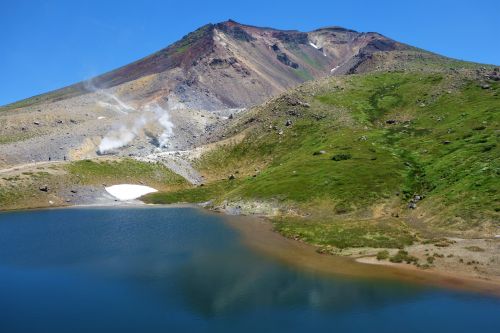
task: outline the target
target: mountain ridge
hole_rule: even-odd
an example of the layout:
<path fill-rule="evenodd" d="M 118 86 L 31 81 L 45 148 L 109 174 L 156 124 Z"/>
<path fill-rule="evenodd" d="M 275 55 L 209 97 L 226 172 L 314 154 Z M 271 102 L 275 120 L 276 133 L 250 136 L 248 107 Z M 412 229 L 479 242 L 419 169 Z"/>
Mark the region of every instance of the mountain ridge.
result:
<path fill-rule="evenodd" d="M 164 48 L 150 55 L 133 62 L 97 76 L 89 80 L 94 88 L 104 89 L 109 88 L 153 74 L 157 74 L 179 66 L 184 70 L 188 70 L 196 60 L 214 51 L 214 36 L 217 30 L 224 32 L 238 40 L 248 42 L 256 39 L 252 34 L 261 34 L 266 31 L 274 39 L 282 42 L 306 45 L 311 38 L 316 39 L 320 37 L 320 33 L 335 32 L 345 34 L 357 34 L 357 36 L 375 36 L 380 39 L 394 41 L 378 33 L 359 33 L 353 30 L 335 26 L 319 28 L 309 32 L 303 32 L 296 30 L 284 30 L 241 24 L 232 20 L 207 24 L 186 35 L 179 40 Z M 94 89 L 88 89 L 86 81 L 82 81 L 48 93 L 56 93 L 58 97 L 54 100 L 59 100 L 65 96 L 72 97 L 76 95 L 90 92 Z M 2 108 L 14 106 L 21 101 L 8 104 Z M 296 83 L 304 82 L 303 78 L 295 78 Z M 321 75 L 329 75 L 328 71 L 324 70 Z M 47 93 L 34 96 L 40 98 L 47 94 Z M 319 77 L 318 73 L 312 73 L 313 77 Z M 328 70 L 334 67 L 334 63 L 330 64 Z M 346 43 L 346 40 L 339 40 L 338 43 Z M 307 68 L 308 72 L 315 71 L 311 68 Z M 309 67 L 304 64 L 299 64 L 303 67 Z"/>

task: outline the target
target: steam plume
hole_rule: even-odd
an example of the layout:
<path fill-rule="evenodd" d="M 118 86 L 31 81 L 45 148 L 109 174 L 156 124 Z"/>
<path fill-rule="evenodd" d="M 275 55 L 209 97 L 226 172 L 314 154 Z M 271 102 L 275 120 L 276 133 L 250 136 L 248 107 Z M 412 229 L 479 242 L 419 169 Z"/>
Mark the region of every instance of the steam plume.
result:
<path fill-rule="evenodd" d="M 117 128 L 108 132 L 101 141 L 98 149 L 100 154 L 123 147 L 133 141 L 136 136 L 140 134 L 144 127 L 149 124 L 156 124 L 161 126 L 164 131 L 158 136 L 159 148 L 165 147 L 169 140 L 173 135 L 174 124 L 170 121 L 170 116 L 167 110 L 161 107 L 157 101 L 150 102 L 138 107 L 134 107 L 122 101 L 115 95 L 106 91 L 96 89 L 89 80 L 87 83 L 87 89 L 94 91 L 98 94 L 99 98 L 103 97 L 103 100 L 99 100 L 98 104 L 103 107 L 109 109 L 128 115 L 128 122 L 123 121 Z"/>

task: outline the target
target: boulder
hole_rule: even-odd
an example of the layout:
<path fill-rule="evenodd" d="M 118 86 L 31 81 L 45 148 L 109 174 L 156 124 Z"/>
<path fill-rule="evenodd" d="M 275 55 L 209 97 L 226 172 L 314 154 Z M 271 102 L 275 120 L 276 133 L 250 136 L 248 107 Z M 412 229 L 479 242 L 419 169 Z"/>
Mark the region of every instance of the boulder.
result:
<path fill-rule="evenodd" d="M 343 154 L 337 154 L 332 157 L 332 160 L 337 161 L 348 160 L 352 158 L 353 157 L 349 154 L 345 154 L 341 153 Z"/>

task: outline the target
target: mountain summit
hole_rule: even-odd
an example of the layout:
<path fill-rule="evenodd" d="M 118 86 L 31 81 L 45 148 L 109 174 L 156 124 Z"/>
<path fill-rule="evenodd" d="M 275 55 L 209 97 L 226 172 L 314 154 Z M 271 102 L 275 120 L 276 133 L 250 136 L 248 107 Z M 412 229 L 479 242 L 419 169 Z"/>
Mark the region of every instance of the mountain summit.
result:
<path fill-rule="evenodd" d="M 2 107 L 0 111 L 11 111 L 0 116 L 5 121 L 0 148 L 0 166 L 35 161 L 92 158 L 99 152 L 107 152 L 120 147 L 118 154 L 146 155 L 158 148 L 165 150 L 182 150 L 220 139 L 215 129 L 224 126 L 224 119 L 244 108 L 262 103 L 266 100 L 306 81 L 328 76 L 393 70 L 450 68 L 447 59 L 403 44 L 374 32 L 363 33 L 335 26 L 322 28 L 309 32 L 256 27 L 229 20 L 215 24 L 208 24 L 190 33 L 171 45 L 135 62 L 86 81 Z"/>
<path fill-rule="evenodd" d="M 215 24 L 208 24 L 190 33 L 171 45 L 147 57 L 92 79 L 92 89 L 88 88 L 88 83 L 80 83 L 59 91 L 57 98 L 72 96 L 98 88 L 112 88 L 127 85 L 127 94 L 134 98 L 167 96 L 189 107 L 208 109 L 218 109 L 228 107 L 241 107 L 258 104 L 269 97 L 307 80 L 318 78 L 331 74 L 336 75 L 372 71 L 376 66 L 372 56 L 376 53 L 410 49 L 409 47 L 377 33 L 362 33 L 339 27 L 327 27 L 308 32 L 257 27 L 238 23 L 232 20 Z M 39 99 L 46 97 L 52 100 L 51 96 L 42 95 Z"/>
<path fill-rule="evenodd" d="M 249 106 L 261 102 L 269 97 L 307 80 L 333 74 L 343 74 L 371 70 L 362 66 L 374 53 L 408 49 L 408 47 L 376 33 L 361 33 L 337 27 L 319 29 L 308 33 L 291 30 L 280 30 L 250 26 L 229 20 L 221 23 L 206 25 L 187 35 L 172 45 L 136 62 L 100 76 L 94 80 L 98 86 L 107 88 L 130 83 L 145 77 L 149 77 L 147 86 L 138 88 L 143 93 L 145 89 L 149 94 L 158 95 L 170 94 L 169 96 L 190 107 L 209 109 Z"/>

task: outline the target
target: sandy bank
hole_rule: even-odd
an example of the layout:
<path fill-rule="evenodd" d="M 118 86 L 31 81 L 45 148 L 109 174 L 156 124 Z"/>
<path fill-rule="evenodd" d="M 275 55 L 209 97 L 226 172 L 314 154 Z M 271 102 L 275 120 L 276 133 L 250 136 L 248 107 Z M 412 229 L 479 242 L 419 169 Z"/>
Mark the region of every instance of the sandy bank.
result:
<path fill-rule="evenodd" d="M 348 277 L 391 280 L 396 280 L 430 286 L 435 286 L 452 289 L 486 294 L 500 297 L 500 276 L 480 277 L 458 270 L 421 269 L 409 264 L 397 264 L 386 261 L 379 261 L 374 257 L 359 257 L 319 254 L 314 246 L 286 238 L 273 230 L 271 222 L 264 218 L 245 216 L 232 216 L 226 218 L 227 223 L 236 229 L 242 234 L 244 243 L 252 248 L 288 265 L 322 274 L 337 275 Z"/>

